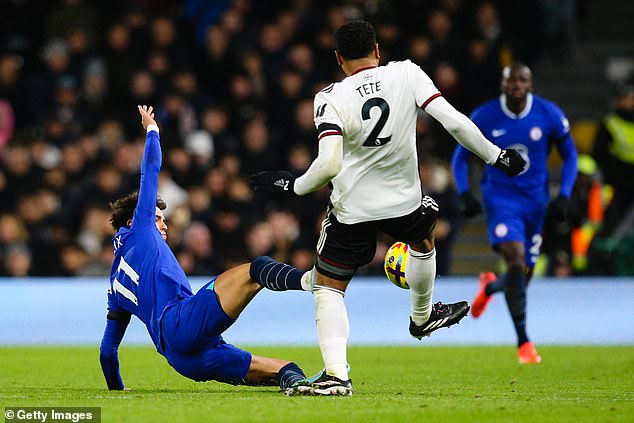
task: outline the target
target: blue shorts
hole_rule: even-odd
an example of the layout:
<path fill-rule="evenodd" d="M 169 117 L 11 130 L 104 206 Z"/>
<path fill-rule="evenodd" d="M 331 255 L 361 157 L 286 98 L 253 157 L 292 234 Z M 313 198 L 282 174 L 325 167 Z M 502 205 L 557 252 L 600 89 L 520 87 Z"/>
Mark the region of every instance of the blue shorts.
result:
<path fill-rule="evenodd" d="M 221 334 L 236 321 L 228 316 L 221 307 L 213 288 L 214 280 L 201 288 L 196 294 L 183 300 L 179 303 L 165 311 L 161 323 L 161 331 L 164 348 L 164 354 L 167 360 L 174 369 L 182 375 L 196 381 L 203 381 L 214 380 L 234 384 L 244 383 L 251 361 L 251 353 L 240 349 L 224 341 Z"/>
<path fill-rule="evenodd" d="M 545 209 L 531 209 L 528 207 L 521 208 L 516 205 L 509 207 L 508 204 L 499 204 L 485 203 L 487 230 L 490 245 L 494 247 L 499 244 L 506 242 L 517 241 L 522 242 L 525 247 L 525 262 L 528 267 L 534 268 L 537 262 L 543 240 L 542 235 L 542 229 L 546 211 Z"/>

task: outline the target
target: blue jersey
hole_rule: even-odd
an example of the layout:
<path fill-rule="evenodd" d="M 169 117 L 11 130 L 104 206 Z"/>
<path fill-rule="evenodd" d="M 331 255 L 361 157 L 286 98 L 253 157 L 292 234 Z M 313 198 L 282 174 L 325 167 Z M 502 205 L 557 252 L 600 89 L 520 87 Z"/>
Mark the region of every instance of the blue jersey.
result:
<path fill-rule="evenodd" d="M 472 113 L 471 118 L 485 136 L 501 148 L 512 148 L 518 150 L 527 162 L 527 167 L 522 174 L 511 178 L 493 166 L 487 164 L 481 183 L 482 192 L 485 202 L 506 203 L 520 207 L 527 205 L 538 208 L 545 208 L 550 198 L 548 186 L 548 157 L 553 145 L 557 145 L 565 160 L 561 190 L 563 194 L 569 198 L 576 174 L 576 154 L 567 154 L 570 150 L 574 151 L 574 144 L 569 133 L 569 124 L 565 114 L 553 103 L 536 95 L 528 94 L 526 108 L 517 116 L 506 107 L 504 95 L 480 106 Z M 469 191 L 466 163 L 471 153 L 459 145 L 454 153 L 453 166 L 459 193 Z"/>
<path fill-rule="evenodd" d="M 114 235 L 113 242 L 115 257 L 110 276 L 110 287 L 108 291 L 108 310 L 124 311 L 135 315 L 144 323 L 159 353 L 164 354 L 160 330 L 160 320 L 165 309 L 192 295 L 191 286 L 176 258 L 156 226 L 156 205 L 159 173 L 162 159 L 158 131 L 148 131 L 141 168 L 141 176 L 138 203 L 133 216 L 132 224 L 128 227 L 123 227 Z"/>

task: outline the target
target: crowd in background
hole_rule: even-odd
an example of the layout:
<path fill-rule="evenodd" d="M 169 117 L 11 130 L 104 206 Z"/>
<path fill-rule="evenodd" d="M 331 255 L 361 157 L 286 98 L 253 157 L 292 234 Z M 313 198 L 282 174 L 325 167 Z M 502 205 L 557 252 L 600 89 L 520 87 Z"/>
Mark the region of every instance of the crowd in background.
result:
<path fill-rule="evenodd" d="M 398 2 L 374 0 L 321 1 L 187 0 L 183 1 L 3 0 L 0 22 L 0 275 L 106 275 L 113 259 L 109 202 L 138 188 L 144 135 L 135 105 L 154 105 L 164 156 L 158 194 L 167 202 L 168 242 L 188 275 L 210 275 L 264 254 L 306 270 L 313 264 L 315 247 L 329 192 L 327 188 L 306 197 L 281 200 L 252 194 L 247 176 L 260 170 L 288 169 L 299 175 L 305 171 L 318 151 L 312 101 L 316 91 L 343 78 L 334 57 L 333 30 L 348 19 L 364 18 L 376 25 L 382 61 L 409 59 L 423 67 L 446 98 L 466 115 L 478 104 L 499 94 L 500 68 L 515 58 L 535 66 L 545 53 L 565 58 L 572 15 L 534 1 L 403 0 Z M 423 186 L 440 204 L 443 214 L 437 229 L 438 274 L 449 274 L 451 243 L 461 221 L 447 163 L 456 143 L 443 129 L 421 111 L 417 129 Z M 381 274 L 383 255 L 392 240 L 380 240 L 375 261 L 359 274 Z"/>

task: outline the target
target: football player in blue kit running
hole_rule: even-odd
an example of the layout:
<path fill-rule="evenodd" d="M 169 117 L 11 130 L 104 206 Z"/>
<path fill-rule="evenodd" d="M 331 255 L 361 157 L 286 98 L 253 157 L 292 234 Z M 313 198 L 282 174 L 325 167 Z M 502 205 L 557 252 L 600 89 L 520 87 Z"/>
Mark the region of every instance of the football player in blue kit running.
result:
<path fill-rule="evenodd" d="M 566 219 L 570 203 L 570 197 L 577 173 L 577 153 L 569 128 L 569 123 L 563 112 L 552 102 L 533 94 L 532 71 L 525 65 L 516 61 L 503 69 L 500 97 L 489 101 L 475 109 L 471 116 L 472 120 L 491 141 L 502 148 L 511 148 L 520 152 L 527 162 L 525 169 L 519 176 L 511 178 L 492 166 L 486 166 L 481 182 L 481 190 L 486 218 L 489 241 L 494 250 L 502 256 L 507 266 L 507 272 L 498 278 L 491 272 L 481 273 L 480 278 L 480 288 L 472 304 L 472 315 L 479 318 L 494 293 L 503 291 L 517 335 L 519 363 L 538 363 L 542 360 L 526 333 L 526 290 L 539 254 L 542 241 L 542 226 L 548 209 L 555 219 Z M 459 144 L 453 155 L 452 166 L 465 217 L 471 217 L 483 212 L 480 203 L 472 194 L 469 187 L 468 166 L 471 153 Z M 563 159 L 559 195 L 550 203 L 548 164 L 548 156 L 554 145 Z"/>
<path fill-rule="evenodd" d="M 113 239 L 115 255 L 110 277 L 107 322 L 100 349 L 100 361 L 109 390 L 124 390 L 124 385 L 119 372 L 118 349 L 132 315 L 136 316 L 144 323 L 157 350 L 179 374 L 197 381 L 213 380 L 233 384 L 264 385 L 279 385 L 283 391 L 306 375 L 295 363 L 279 359 L 259 357 L 225 342 L 221 334 L 235 322 L 241 312 L 263 287 L 276 291 L 289 290 L 302 290 L 304 272 L 266 257 L 258 257 L 253 262 L 237 266 L 214 278 L 194 294 L 183 270 L 166 242 L 168 229 L 162 212 L 167 205 L 157 196 L 159 172 L 162 160 L 158 129 L 152 107 L 138 106 L 143 126 L 147 133 L 141 169 L 140 192 L 131 194 L 112 203 L 111 223 L 117 231 Z"/>

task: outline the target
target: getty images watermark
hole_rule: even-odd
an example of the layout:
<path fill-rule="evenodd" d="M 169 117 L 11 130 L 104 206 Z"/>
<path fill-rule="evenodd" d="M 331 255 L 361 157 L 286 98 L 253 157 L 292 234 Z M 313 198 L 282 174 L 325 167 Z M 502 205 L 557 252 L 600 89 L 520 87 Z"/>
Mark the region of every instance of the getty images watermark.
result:
<path fill-rule="evenodd" d="M 21 422 L 40 422 L 45 423 L 50 422 L 59 423 L 64 422 L 81 423 L 86 422 L 101 423 L 101 407 L 6 407 L 4 415 L 6 423 Z"/>

